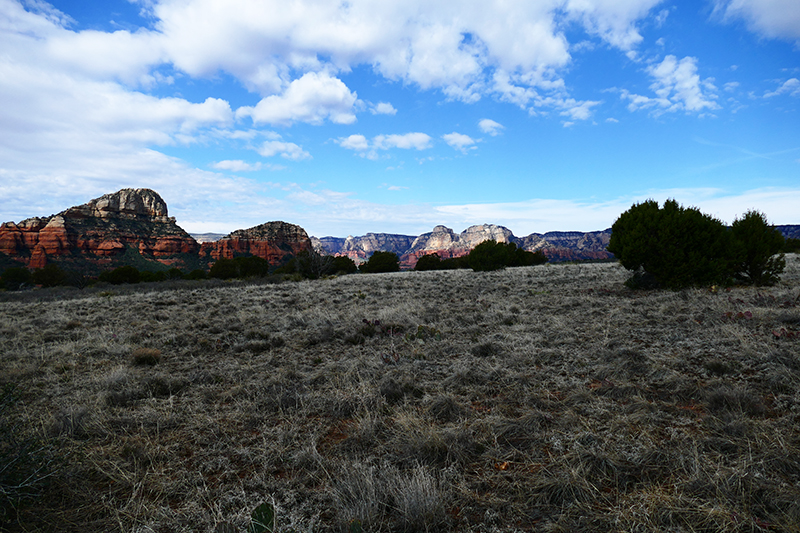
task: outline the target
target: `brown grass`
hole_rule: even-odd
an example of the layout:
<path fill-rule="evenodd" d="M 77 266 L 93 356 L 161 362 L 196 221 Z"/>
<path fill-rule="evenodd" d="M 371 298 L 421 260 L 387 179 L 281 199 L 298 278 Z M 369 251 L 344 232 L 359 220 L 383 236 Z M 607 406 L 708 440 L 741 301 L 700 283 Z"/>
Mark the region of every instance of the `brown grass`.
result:
<path fill-rule="evenodd" d="M 487 273 L 456 271 L 347 276 L 328 280 L 277 284 L 181 282 L 159 287 L 115 287 L 114 293 L 41 291 L 24 295 L 0 294 L 0 385 L 15 383 L 22 396 L 5 415 L 51 445 L 57 457 L 37 497 L 24 501 L 16 517 L 0 525 L 3 531 L 212 531 L 225 521 L 244 532 L 252 510 L 264 501 L 277 505 L 279 531 L 343 531 L 356 519 L 370 532 L 419 531 L 800 531 L 800 259 L 790 254 L 781 284 L 771 288 L 696 289 L 639 293 L 623 288 L 627 273 L 616 264 L 548 265 Z"/>

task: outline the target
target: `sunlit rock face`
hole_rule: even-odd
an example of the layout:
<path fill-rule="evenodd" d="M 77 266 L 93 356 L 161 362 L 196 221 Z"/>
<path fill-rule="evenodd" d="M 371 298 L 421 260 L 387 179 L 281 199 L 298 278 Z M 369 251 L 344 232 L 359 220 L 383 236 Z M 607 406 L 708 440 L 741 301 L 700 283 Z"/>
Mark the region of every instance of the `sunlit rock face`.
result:
<path fill-rule="evenodd" d="M 606 249 L 610 235 L 610 230 L 589 233 L 575 232 L 554 232 L 517 237 L 506 227 L 492 224 L 473 225 L 460 233 L 455 233 L 452 229 L 442 225 L 435 226 L 432 231 L 415 237 L 410 236 L 369 233 L 362 237 L 335 238 L 335 237 L 312 238 L 314 249 L 321 254 L 346 255 L 356 260 L 365 260 L 376 251 L 391 251 L 398 254 L 403 268 L 413 268 L 420 257 L 434 253 L 443 259 L 467 255 L 475 246 L 487 240 L 506 243 L 513 243 L 528 251 L 543 251 L 550 259 L 555 261 L 597 259 L 608 259 L 613 257 Z"/>
<path fill-rule="evenodd" d="M 214 242 L 206 242 L 201 245 L 200 256 L 209 260 L 232 259 L 239 256 L 252 255 L 265 259 L 272 265 L 282 264 L 300 252 L 312 250 L 312 243 L 305 230 L 300 226 L 280 221 L 266 223 L 255 227 L 236 231 Z"/>
<path fill-rule="evenodd" d="M 114 193 L 107 194 L 49 217 L 28 219 L 16 224 L 11 222 L 0 225 L 0 252 L 31 268 L 41 268 L 51 261 L 82 269 L 87 267 L 106 268 L 127 262 L 137 254 L 145 261 L 154 261 L 165 265 L 188 267 L 186 256 L 196 255 L 201 246 L 177 224 L 173 217 L 169 217 L 166 203 L 157 192 L 149 189 L 123 189 Z"/>

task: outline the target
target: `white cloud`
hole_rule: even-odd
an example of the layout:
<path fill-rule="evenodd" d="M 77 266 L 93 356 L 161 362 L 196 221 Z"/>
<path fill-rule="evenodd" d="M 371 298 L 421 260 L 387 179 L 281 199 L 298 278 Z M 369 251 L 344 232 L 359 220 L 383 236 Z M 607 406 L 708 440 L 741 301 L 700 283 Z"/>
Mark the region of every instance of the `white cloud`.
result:
<path fill-rule="evenodd" d="M 223 160 L 209 165 L 216 170 L 226 170 L 234 172 L 248 172 L 261 170 L 263 167 L 261 161 L 253 164 L 240 160 Z"/>
<path fill-rule="evenodd" d="M 298 145 L 294 143 L 279 141 L 266 141 L 257 149 L 258 153 L 264 157 L 272 157 L 278 155 L 286 159 L 297 161 L 311 158 L 311 155 L 305 151 Z"/>
<path fill-rule="evenodd" d="M 580 19 L 586 30 L 599 36 L 613 46 L 625 51 L 630 50 L 643 40 L 636 27 L 636 22 L 645 16 L 663 0 L 622 1 L 618 0 L 567 0 L 567 11 L 573 16 Z M 662 11 L 656 18 L 656 22 L 666 18 Z"/>
<path fill-rule="evenodd" d="M 576 101 L 573 99 L 567 99 L 561 104 L 564 109 L 561 113 L 561 115 L 569 117 L 574 120 L 588 120 L 591 116 L 591 108 L 603 103 L 599 101 Z"/>
<path fill-rule="evenodd" d="M 478 125 L 481 131 L 491 136 L 495 136 L 500 135 L 505 127 L 501 124 L 493 120 L 489 119 L 483 119 L 479 121 Z"/>
<path fill-rule="evenodd" d="M 371 141 L 361 134 L 355 134 L 335 140 L 341 147 L 358 152 L 361 157 L 374 160 L 378 159 L 378 150 L 389 150 L 394 148 L 424 150 L 432 147 L 432 139 L 429 135 L 418 132 L 403 134 L 377 135 Z"/>
<path fill-rule="evenodd" d="M 719 105 L 715 102 L 716 96 L 716 88 L 711 79 L 701 80 L 697 72 L 697 58 L 688 57 L 678 60 L 674 55 L 667 55 L 661 63 L 649 66 L 646 71 L 655 80 L 649 87 L 657 94 L 654 98 L 630 93 L 626 90 L 621 90 L 621 97 L 629 101 L 628 108 L 632 111 L 643 109 L 651 109 L 654 114 L 679 111 L 696 112 L 718 109 Z"/>
<path fill-rule="evenodd" d="M 740 82 L 728 82 L 723 85 L 723 89 L 727 92 L 733 92 L 740 86 Z"/>
<path fill-rule="evenodd" d="M 371 108 L 370 111 L 373 114 L 379 114 L 394 115 L 398 112 L 392 105 L 391 103 L 380 102 Z"/>
<path fill-rule="evenodd" d="M 379 135 L 373 138 L 373 146 L 377 149 L 385 150 L 393 148 L 409 149 L 424 150 L 430 148 L 432 140 L 430 136 L 424 133 L 416 132 L 404 134 Z"/>
<path fill-rule="evenodd" d="M 326 118 L 335 123 L 352 124 L 356 119 L 353 108 L 357 100 L 356 94 L 350 91 L 342 81 L 323 73 L 310 72 L 291 82 L 282 96 L 275 95 L 264 98 L 254 107 L 241 107 L 236 112 L 237 119 L 249 115 L 254 123 L 287 124 L 297 121 L 320 125 Z"/>
<path fill-rule="evenodd" d="M 729 21 L 739 19 L 744 20 L 750 30 L 762 36 L 800 42 L 800 4 L 795 0 L 715 0 L 715 13 L 722 16 L 723 21 Z"/>
<path fill-rule="evenodd" d="M 768 98 L 784 94 L 788 94 L 792 96 L 800 96 L 800 81 L 796 78 L 791 78 L 785 82 L 779 87 L 774 91 L 769 91 L 764 94 L 764 98 Z"/>
<path fill-rule="evenodd" d="M 355 134 L 345 138 L 341 138 L 336 141 L 341 147 L 352 150 L 359 151 L 367 151 L 370 146 L 369 142 L 365 136 L 359 134 Z"/>
<path fill-rule="evenodd" d="M 442 137 L 448 145 L 463 153 L 467 153 L 467 150 L 474 149 L 477 141 L 466 135 L 455 132 L 443 135 Z"/>

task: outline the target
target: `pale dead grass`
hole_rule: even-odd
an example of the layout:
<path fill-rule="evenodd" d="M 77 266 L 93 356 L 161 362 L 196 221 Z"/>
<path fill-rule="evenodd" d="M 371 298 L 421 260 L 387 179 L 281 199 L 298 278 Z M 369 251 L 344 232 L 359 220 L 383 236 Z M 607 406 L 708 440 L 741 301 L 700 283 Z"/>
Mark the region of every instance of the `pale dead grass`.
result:
<path fill-rule="evenodd" d="M 20 511 L 20 525 L 4 524 L 0 529 L 34 531 L 211 531 L 223 521 L 245 530 L 251 510 L 266 500 L 276 503 L 281 531 L 342 531 L 352 519 L 361 520 L 367 531 L 799 531 L 800 522 L 800 260 L 790 255 L 782 282 L 776 287 L 636 293 L 623 288 L 627 273 L 616 264 L 548 265 L 489 273 L 463 271 L 360 275 L 308 282 L 276 284 L 175 283 L 157 290 L 127 287 L 105 291 L 48 291 L 17 296 L 6 294 L 0 304 L 0 384 L 16 383 L 24 396 L 13 416 L 26 419 L 29 430 L 55 442 L 64 459 L 41 497 Z"/>

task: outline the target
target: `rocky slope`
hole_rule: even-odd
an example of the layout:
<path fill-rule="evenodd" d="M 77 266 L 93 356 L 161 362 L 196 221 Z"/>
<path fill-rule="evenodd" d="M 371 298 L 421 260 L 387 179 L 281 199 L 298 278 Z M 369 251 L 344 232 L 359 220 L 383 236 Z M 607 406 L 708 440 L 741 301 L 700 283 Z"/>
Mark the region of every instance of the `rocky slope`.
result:
<path fill-rule="evenodd" d="M 610 230 L 589 233 L 573 232 L 552 232 L 544 234 L 532 234 L 521 238 L 514 236 L 509 229 L 498 225 L 485 224 L 472 226 L 457 234 L 453 230 L 442 225 L 436 226 L 433 231 L 416 237 L 410 236 L 368 233 L 365 237 L 349 237 L 345 239 L 326 237 L 319 239 L 312 237 L 315 249 L 321 253 L 337 255 L 346 255 L 354 259 L 364 259 L 376 251 L 383 250 L 397 253 L 404 268 L 413 268 L 420 256 L 436 252 L 441 258 L 459 257 L 468 254 L 470 250 L 483 241 L 492 239 L 498 242 L 512 242 L 527 250 L 534 251 L 542 250 L 550 259 L 556 261 L 598 259 L 609 259 L 614 256 L 605 250 L 610 236 Z"/>
<path fill-rule="evenodd" d="M 43 268 L 48 262 L 71 263 L 75 267 L 83 269 L 90 265 L 105 268 L 133 260 L 135 256 L 144 261 L 153 261 L 167 265 L 185 266 L 181 255 L 197 254 L 200 245 L 176 223 L 174 217 L 169 217 L 166 203 L 156 192 L 149 189 L 122 189 L 49 217 L 28 219 L 18 223 L 8 222 L 0 225 L 0 252 L 31 268 Z"/>
<path fill-rule="evenodd" d="M 252 228 L 236 231 L 218 240 L 201 244 L 200 257 L 208 260 L 231 259 L 238 256 L 252 255 L 267 259 L 271 265 L 282 264 L 298 253 L 304 251 L 310 251 L 312 247 L 311 242 L 305 230 L 299 226 L 279 221 L 266 223 Z"/>
<path fill-rule="evenodd" d="M 176 224 L 174 217 L 169 217 L 166 203 L 155 191 L 148 189 L 122 189 L 49 217 L 28 219 L 18 223 L 8 222 L 0 225 L 0 270 L 12 266 L 24 265 L 30 268 L 41 268 L 50 263 L 57 263 L 66 269 L 92 274 L 102 270 L 124 265 L 150 270 L 173 266 L 186 270 L 205 267 L 219 259 L 252 254 L 266 259 L 273 265 L 282 263 L 299 251 L 311 249 L 311 243 L 305 231 L 298 226 L 281 222 L 269 222 L 253 228 L 236 231 L 214 242 L 200 243 Z"/>

